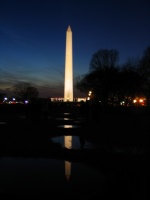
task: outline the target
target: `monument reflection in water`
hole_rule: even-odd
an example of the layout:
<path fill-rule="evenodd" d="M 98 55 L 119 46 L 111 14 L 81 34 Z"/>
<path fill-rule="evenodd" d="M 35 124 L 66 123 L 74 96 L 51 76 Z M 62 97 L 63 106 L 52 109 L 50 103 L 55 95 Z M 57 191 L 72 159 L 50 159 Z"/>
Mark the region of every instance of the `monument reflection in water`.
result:
<path fill-rule="evenodd" d="M 83 163 L 69 162 L 66 157 L 66 160 L 61 160 L 53 158 L 36 158 L 32 157 L 1 157 L 0 162 L 0 195 L 8 195 L 14 197 L 15 194 L 18 199 L 28 199 L 29 195 L 33 195 L 35 197 L 39 197 L 40 194 L 42 198 L 47 199 L 47 195 L 51 197 L 51 196 L 55 196 L 57 200 L 57 198 L 65 198 L 66 200 L 75 199 L 84 199 L 89 196 L 98 191 L 102 190 L 106 181 L 105 177 L 100 170 L 94 169 L 88 166 Z M 77 136 L 66 135 L 59 138 L 54 138 L 60 140 L 60 143 L 68 149 L 74 149 L 79 148 L 79 141 Z M 69 126 L 68 124 L 64 126 Z"/>
<path fill-rule="evenodd" d="M 65 175 L 67 180 L 69 181 L 71 173 L 71 162 L 67 161 L 65 161 Z M 64 147 L 68 149 L 71 149 L 72 147 L 72 136 L 68 135 L 69 136 L 64 136 Z"/>

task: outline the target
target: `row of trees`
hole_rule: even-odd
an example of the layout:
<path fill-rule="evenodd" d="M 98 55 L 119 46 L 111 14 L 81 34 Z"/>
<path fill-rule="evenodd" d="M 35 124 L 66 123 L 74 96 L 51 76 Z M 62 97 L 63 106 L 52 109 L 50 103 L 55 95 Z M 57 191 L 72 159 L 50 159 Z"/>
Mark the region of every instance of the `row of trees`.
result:
<path fill-rule="evenodd" d="M 138 96 L 141 96 L 146 98 L 147 105 L 149 105 L 150 99 L 150 47 L 147 47 L 143 54 L 142 58 L 134 59 L 130 59 L 124 64 L 120 66 L 118 64 L 119 56 L 119 52 L 114 49 L 106 50 L 108 49 L 102 49 L 93 54 L 90 64 L 89 71 L 87 74 L 83 75 L 77 77 L 76 81 L 76 85 L 77 89 L 88 94 L 89 91 L 92 91 L 92 97 L 94 101 L 102 102 L 100 103 L 104 106 L 107 106 L 109 104 L 114 105 L 119 105 L 120 101 L 125 101 L 125 105 L 131 104 L 132 100 Z"/>
<path fill-rule="evenodd" d="M 14 92 L 14 97 L 18 98 L 16 99 L 20 101 L 35 99 L 33 98 L 38 98 L 39 96 L 39 92 L 36 87 L 35 87 L 29 83 L 23 82 L 19 82 L 15 84 L 14 84 L 12 88 L 13 94 Z M 3 101 L 4 99 L 4 97 L 8 96 L 4 93 L 0 93 L 0 101 Z"/>
<path fill-rule="evenodd" d="M 30 100 L 34 98 L 38 98 L 39 96 L 39 91 L 35 87 L 28 83 L 18 83 L 13 86 L 14 94 L 21 100 Z"/>
<path fill-rule="evenodd" d="M 135 97 L 140 96 L 147 98 L 147 105 L 149 105 L 150 99 L 150 45 L 144 52 L 142 58 L 134 59 L 130 59 L 124 64 L 120 66 L 118 63 L 119 59 L 119 52 L 114 49 L 102 49 L 93 54 L 90 64 L 89 71 L 88 73 L 80 76 L 76 77 L 76 83 L 75 87 L 80 91 L 85 93 L 87 95 L 89 91 L 92 91 L 92 97 L 93 101 L 97 102 L 101 102 L 102 106 L 107 106 L 108 104 L 115 105 L 119 105 L 120 101 L 125 101 L 126 106 L 131 103 Z M 28 83 L 18 83 L 13 86 L 14 95 L 20 100 L 30 100 L 34 98 L 38 98 L 39 94 L 38 90 L 35 87 Z"/>

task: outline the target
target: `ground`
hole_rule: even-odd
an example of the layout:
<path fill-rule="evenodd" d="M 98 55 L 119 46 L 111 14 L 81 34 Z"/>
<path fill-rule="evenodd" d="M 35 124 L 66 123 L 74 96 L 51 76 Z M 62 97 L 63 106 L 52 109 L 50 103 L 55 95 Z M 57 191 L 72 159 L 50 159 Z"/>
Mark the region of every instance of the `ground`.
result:
<path fill-rule="evenodd" d="M 150 130 L 149 123 L 150 119 L 149 114 L 141 113 L 124 114 L 100 113 L 97 119 L 74 115 L 74 120 L 69 122 L 79 125 L 78 131 L 62 129 L 57 128 L 58 122 L 56 119 L 57 113 L 49 114 L 47 120 L 43 117 L 35 120 L 27 117 L 25 113 L 16 113 L 18 112 L 6 113 L 2 112 L 0 115 L 0 156 L 11 157 L 9 156 L 16 157 L 22 156 L 27 157 L 42 157 L 62 159 L 68 160 L 72 162 L 80 162 L 102 171 L 110 177 L 110 181 L 102 193 L 95 195 L 94 199 L 100 197 L 103 199 L 111 199 L 115 196 L 115 199 L 120 199 L 120 195 L 124 194 L 122 199 L 135 199 L 146 200 L 146 180 L 148 173 L 146 169 L 147 158 L 149 142 L 148 135 Z M 57 144 L 54 143 L 48 138 L 69 134 L 81 136 L 86 140 L 96 144 L 96 149 L 84 149 L 84 147 L 80 149 L 66 149 Z"/>

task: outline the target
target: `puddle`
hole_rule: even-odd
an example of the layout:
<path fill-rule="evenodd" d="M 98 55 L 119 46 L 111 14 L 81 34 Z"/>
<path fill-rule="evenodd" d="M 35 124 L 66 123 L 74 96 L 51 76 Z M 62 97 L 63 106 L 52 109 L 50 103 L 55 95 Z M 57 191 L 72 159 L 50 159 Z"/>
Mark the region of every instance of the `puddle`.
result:
<path fill-rule="evenodd" d="M 4 158 L 6 157 L 0 159 L 0 194 L 4 194 L 15 195 L 22 198 L 22 197 L 32 195 L 39 195 L 46 196 L 48 195 L 51 200 L 51 196 L 56 199 L 65 197 L 66 200 L 75 199 L 85 199 L 89 196 L 96 192 L 101 191 L 105 182 L 104 176 L 101 172 L 91 168 L 78 163 L 71 163 L 67 161 L 58 160 L 52 159 L 37 159 L 9 158 Z"/>
<path fill-rule="evenodd" d="M 56 143 L 58 143 L 63 147 L 65 147 L 65 137 L 68 137 L 69 142 L 71 143 L 71 147 L 74 149 L 80 149 L 82 144 L 81 145 L 81 140 L 79 139 L 82 139 L 78 136 L 70 136 L 66 135 L 68 136 L 60 136 L 53 138 L 49 139 L 52 141 Z M 84 141 L 84 145 L 83 148 L 96 148 L 96 145 L 93 144 L 88 142 L 89 141 Z"/>

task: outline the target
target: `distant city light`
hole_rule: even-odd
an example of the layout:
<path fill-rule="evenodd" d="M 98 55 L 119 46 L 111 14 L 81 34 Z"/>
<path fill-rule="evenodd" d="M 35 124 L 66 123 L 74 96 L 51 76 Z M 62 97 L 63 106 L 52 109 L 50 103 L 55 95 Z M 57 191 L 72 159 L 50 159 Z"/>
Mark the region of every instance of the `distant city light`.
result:
<path fill-rule="evenodd" d="M 87 100 L 90 100 L 92 93 L 92 91 L 89 91 L 88 94 Z"/>
<path fill-rule="evenodd" d="M 137 98 L 133 100 L 133 103 L 136 105 L 140 105 L 144 106 L 145 104 L 145 99 L 141 98 Z"/>

